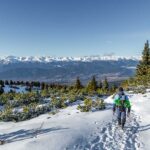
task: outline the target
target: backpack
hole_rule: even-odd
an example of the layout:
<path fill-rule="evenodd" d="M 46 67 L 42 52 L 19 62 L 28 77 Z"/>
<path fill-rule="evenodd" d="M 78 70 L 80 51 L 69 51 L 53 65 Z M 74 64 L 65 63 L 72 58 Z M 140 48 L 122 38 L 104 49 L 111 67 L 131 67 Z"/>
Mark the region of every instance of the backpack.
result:
<path fill-rule="evenodd" d="M 120 106 L 119 107 L 120 111 L 125 111 L 126 110 L 125 103 L 126 99 L 126 95 L 123 93 L 120 95 L 119 96 Z"/>

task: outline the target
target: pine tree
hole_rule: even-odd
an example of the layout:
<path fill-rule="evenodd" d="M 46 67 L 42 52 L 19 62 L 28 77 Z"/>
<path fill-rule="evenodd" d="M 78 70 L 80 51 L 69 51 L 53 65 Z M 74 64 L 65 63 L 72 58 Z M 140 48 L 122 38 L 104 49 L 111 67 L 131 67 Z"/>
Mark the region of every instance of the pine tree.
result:
<path fill-rule="evenodd" d="M 41 84 L 41 90 L 44 90 L 45 88 L 45 83 L 43 81 Z"/>
<path fill-rule="evenodd" d="M 115 92 L 117 88 L 117 86 L 114 82 L 111 86 L 111 92 Z"/>
<path fill-rule="evenodd" d="M 95 76 L 93 76 L 91 82 L 91 87 L 93 90 L 94 91 L 98 90 L 97 89 L 97 82 Z"/>
<path fill-rule="evenodd" d="M 11 79 L 10 81 L 10 85 L 13 85 L 14 83 Z"/>
<path fill-rule="evenodd" d="M 142 55 L 142 64 L 145 65 L 150 65 L 150 52 L 149 43 L 147 39 L 147 43 L 146 41 Z"/>
<path fill-rule="evenodd" d="M 23 86 L 24 85 L 24 81 L 21 81 L 21 85 Z"/>
<path fill-rule="evenodd" d="M 37 87 L 40 87 L 40 83 L 41 84 L 38 80 L 37 85 Z"/>
<path fill-rule="evenodd" d="M 75 89 L 81 89 L 83 87 L 79 78 L 78 76 L 75 83 L 75 87 L 74 85 Z"/>
<path fill-rule="evenodd" d="M 93 76 L 92 79 L 88 84 L 87 88 L 89 92 L 92 92 L 97 90 L 97 82 L 95 78 L 95 76 Z"/>
<path fill-rule="evenodd" d="M 4 93 L 4 90 L 2 86 L 0 86 L 0 95 Z"/>
<path fill-rule="evenodd" d="M 17 81 L 17 85 L 20 85 L 21 84 L 20 81 Z"/>
<path fill-rule="evenodd" d="M 103 82 L 103 89 L 108 91 L 109 87 L 109 86 L 106 76 Z"/>
<path fill-rule="evenodd" d="M 5 80 L 5 85 L 9 85 L 9 84 L 8 80 Z"/>
<path fill-rule="evenodd" d="M 30 86 L 30 84 L 27 80 L 25 84 L 27 85 L 25 86 Z"/>
<path fill-rule="evenodd" d="M 103 85 L 102 81 L 100 80 L 99 84 L 99 88 L 102 89 Z"/>
<path fill-rule="evenodd" d="M 145 44 L 144 49 L 142 53 L 142 59 L 137 67 L 136 71 L 136 75 L 139 76 L 147 75 L 149 71 L 150 67 L 150 51 L 149 44 L 148 40 Z"/>
<path fill-rule="evenodd" d="M 148 82 L 149 84 L 150 78 L 150 51 L 149 44 L 148 40 L 145 44 L 144 49 L 142 53 L 142 60 L 140 61 L 138 66 L 137 67 L 136 72 L 136 76 L 138 83 L 138 84 L 147 85 Z"/>
<path fill-rule="evenodd" d="M 0 84 L 3 88 L 4 86 L 4 81 L 2 80 L 0 80 Z"/>
<path fill-rule="evenodd" d="M 47 90 L 48 90 L 49 86 L 48 84 L 45 84 L 44 89 Z"/>

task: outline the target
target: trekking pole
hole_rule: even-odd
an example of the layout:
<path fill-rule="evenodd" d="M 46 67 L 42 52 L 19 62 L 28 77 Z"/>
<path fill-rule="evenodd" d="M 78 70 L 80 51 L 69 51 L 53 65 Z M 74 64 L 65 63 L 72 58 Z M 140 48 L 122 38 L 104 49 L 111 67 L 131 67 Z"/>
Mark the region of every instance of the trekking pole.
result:
<path fill-rule="evenodd" d="M 113 112 L 112 121 L 113 123 L 115 120 L 115 116 L 116 118 L 115 112 Z"/>
<path fill-rule="evenodd" d="M 43 121 L 40 126 L 40 127 L 35 130 L 35 134 L 34 136 L 36 139 L 38 134 L 42 128 L 44 124 L 44 121 Z"/>

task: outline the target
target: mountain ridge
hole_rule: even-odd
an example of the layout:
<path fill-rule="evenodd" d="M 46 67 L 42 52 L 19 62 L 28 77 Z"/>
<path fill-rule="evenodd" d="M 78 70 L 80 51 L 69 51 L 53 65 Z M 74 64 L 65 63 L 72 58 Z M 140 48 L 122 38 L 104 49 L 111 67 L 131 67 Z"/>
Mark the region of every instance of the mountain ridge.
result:
<path fill-rule="evenodd" d="M 93 55 L 91 56 L 72 57 L 62 57 L 46 56 L 6 56 L 0 57 L 0 63 L 3 64 L 15 63 L 22 62 L 35 62 L 44 63 L 57 62 L 61 61 L 66 62 L 72 61 L 79 62 L 77 61 L 81 62 L 85 62 L 100 61 L 111 61 L 128 60 L 138 61 L 140 60 L 140 56 L 125 56 L 127 57 L 121 56 L 117 56 L 111 55 L 113 56 L 107 55 L 102 56 L 98 55 Z"/>

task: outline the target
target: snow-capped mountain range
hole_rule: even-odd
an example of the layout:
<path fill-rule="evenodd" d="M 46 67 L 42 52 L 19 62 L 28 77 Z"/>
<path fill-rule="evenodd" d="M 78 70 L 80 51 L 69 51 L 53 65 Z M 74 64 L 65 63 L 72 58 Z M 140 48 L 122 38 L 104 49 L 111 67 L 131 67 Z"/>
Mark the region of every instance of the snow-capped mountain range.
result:
<path fill-rule="evenodd" d="M 132 60 L 136 61 L 140 60 L 140 56 L 130 56 L 126 57 L 120 56 L 106 56 L 108 55 L 103 56 L 97 55 L 93 55 L 95 56 L 90 56 L 74 57 L 61 57 L 45 56 L 39 56 L 41 57 L 33 56 L 20 57 L 18 56 L 6 56 L 0 57 L 0 63 L 5 64 L 21 62 L 36 62 L 47 63 L 59 61 L 67 61 L 65 62 L 72 61 L 88 62 L 97 61 L 111 61 L 128 60 Z"/>
<path fill-rule="evenodd" d="M 0 57 L 0 79 L 6 80 L 34 80 L 43 81 L 54 82 L 69 83 L 76 79 L 78 75 L 82 81 L 86 83 L 93 75 L 96 75 L 97 79 L 102 79 L 106 76 L 111 80 L 118 80 L 130 77 L 130 76 L 134 75 L 137 64 L 139 63 L 140 57 L 123 57 L 111 55 L 107 56 L 103 56 L 95 55 L 94 56 L 72 57 L 54 57 L 50 56 L 40 57 L 34 57 L 32 56 L 28 57 L 8 56 L 4 57 Z"/>

